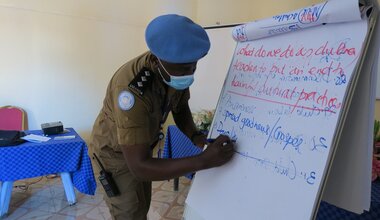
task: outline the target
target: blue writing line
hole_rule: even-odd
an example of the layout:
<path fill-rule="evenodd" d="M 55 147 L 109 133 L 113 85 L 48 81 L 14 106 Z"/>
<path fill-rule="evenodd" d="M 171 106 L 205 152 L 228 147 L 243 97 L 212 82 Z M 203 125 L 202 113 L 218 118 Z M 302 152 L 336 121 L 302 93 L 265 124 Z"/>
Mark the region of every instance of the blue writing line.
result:
<path fill-rule="evenodd" d="M 298 15 L 298 13 L 292 13 L 290 14 L 285 14 L 274 16 L 273 15 L 273 19 L 279 21 L 277 22 L 281 22 L 285 20 L 290 21 L 288 20 L 293 20 L 297 19 Z"/>
<path fill-rule="evenodd" d="M 241 118 L 243 119 L 239 122 L 243 123 L 238 127 L 243 131 L 245 127 L 252 128 L 250 129 L 254 128 L 258 131 L 259 131 L 263 133 L 266 135 L 268 135 L 269 132 L 267 131 L 271 128 L 269 127 L 271 126 L 267 125 L 266 126 L 257 121 L 256 122 L 254 117 L 252 117 L 252 121 L 250 118 Z"/>
<path fill-rule="evenodd" d="M 223 127 L 223 122 L 221 121 L 219 121 L 218 126 L 217 124 L 216 131 L 221 135 L 226 135 L 230 137 L 230 139 L 234 140 L 238 140 L 237 139 L 236 133 L 234 129 L 235 129 L 233 126 L 231 131 L 227 130 L 226 131 Z"/>
<path fill-rule="evenodd" d="M 245 158 L 251 159 L 256 161 L 260 163 L 258 164 L 265 169 L 267 169 L 267 166 L 270 166 L 272 170 L 271 171 L 280 175 L 288 177 L 290 180 L 294 180 L 298 177 L 299 178 L 301 178 L 306 181 L 307 184 L 312 185 L 315 183 L 316 176 L 316 172 L 315 171 L 307 172 L 301 171 L 297 171 L 297 168 L 295 163 L 292 159 L 287 166 L 283 165 L 282 164 L 282 160 L 274 162 L 271 161 L 267 159 L 263 159 L 251 156 L 246 153 L 235 151 L 236 153 Z"/>
<path fill-rule="evenodd" d="M 244 103 L 234 102 L 230 100 L 232 99 L 230 94 L 226 93 L 227 94 L 224 94 L 222 99 L 225 104 L 226 108 L 230 108 L 237 111 L 249 113 L 249 114 L 253 113 L 256 108 L 256 106 L 251 105 L 247 105 Z"/>
<path fill-rule="evenodd" d="M 273 137 L 274 139 L 278 141 L 285 142 L 285 144 L 283 148 L 284 151 L 285 149 L 289 144 L 292 145 L 297 152 L 300 153 L 300 151 L 299 146 L 303 143 L 303 139 L 302 138 L 294 137 L 288 132 L 284 132 L 281 130 L 282 126 L 277 126 L 279 127 L 276 127 Z"/>
<path fill-rule="evenodd" d="M 280 116 L 272 127 L 268 124 L 264 125 L 257 121 L 253 118 L 242 118 L 240 122 L 241 122 L 239 127 L 242 132 L 245 129 L 253 129 L 268 137 L 263 147 L 266 148 L 268 143 L 270 139 L 272 139 L 278 142 L 282 145 L 282 150 L 285 150 L 288 146 L 292 146 L 294 150 L 301 154 L 300 149 L 301 144 L 303 143 L 303 139 L 299 135 L 295 136 L 290 133 L 285 131 L 281 125 L 277 126 L 278 122 L 279 124 Z M 234 114 L 226 110 L 224 116 L 225 116 L 224 120 L 225 122 L 227 118 L 236 123 L 238 119 L 239 120 L 241 113 L 237 116 Z M 224 134 L 230 136 L 231 132 L 227 131 L 223 129 L 223 122 L 219 120 L 219 125 L 217 130 L 220 134 Z M 231 138 L 234 139 L 236 138 Z"/>
<path fill-rule="evenodd" d="M 268 136 L 267 140 L 264 146 L 265 149 L 266 147 L 268 142 L 271 137 L 274 130 L 274 129 L 279 121 L 280 119 L 280 117 L 279 117 L 275 124 L 272 128 L 269 135 Z"/>
<path fill-rule="evenodd" d="M 239 115 L 234 115 L 236 114 L 227 110 L 225 110 L 225 112 L 223 114 L 224 118 L 224 122 L 225 122 L 227 118 L 235 122 L 237 122 L 239 119 L 241 115 L 241 113 L 237 114 Z"/>
<path fill-rule="evenodd" d="M 319 137 L 318 141 L 320 141 L 316 143 L 315 138 L 317 137 L 313 136 L 312 140 L 313 144 L 313 148 L 310 150 L 312 151 L 316 150 L 317 152 L 319 148 L 322 148 L 323 150 L 328 148 L 327 144 L 326 143 L 326 138 L 322 137 Z"/>

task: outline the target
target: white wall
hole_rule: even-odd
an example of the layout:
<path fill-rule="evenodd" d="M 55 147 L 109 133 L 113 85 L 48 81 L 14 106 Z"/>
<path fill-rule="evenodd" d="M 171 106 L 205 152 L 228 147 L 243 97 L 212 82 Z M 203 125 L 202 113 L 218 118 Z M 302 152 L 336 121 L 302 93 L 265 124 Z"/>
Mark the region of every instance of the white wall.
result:
<path fill-rule="evenodd" d="M 149 7 L 152 1 L 150 0 L 0 0 L 0 6 L 5 7 L 29 10 L 41 13 L 58 14 L 65 16 L 72 16 L 78 18 L 83 18 L 100 21 L 104 21 L 108 23 L 118 23 L 127 24 L 135 26 L 145 26 L 149 19 L 147 15 L 151 14 L 152 7 Z"/>
<path fill-rule="evenodd" d="M 149 4 L 149 8 L 151 8 L 150 12 L 145 15 L 149 21 L 156 17 L 157 16 L 163 14 L 173 13 L 182 15 L 186 16 L 195 21 L 197 21 L 197 13 L 196 15 L 197 7 L 197 0 L 150 0 L 148 6 Z"/>
<path fill-rule="evenodd" d="M 101 107 L 107 84 L 115 70 L 127 60 L 137 55 L 145 50 L 144 33 L 144 26 L 131 25 L 115 20 L 110 21 L 86 17 L 81 17 L 58 13 L 52 10 L 46 11 L 13 7 L 0 7 L 0 58 L 1 62 L 0 69 L 0 105 L 16 105 L 24 108 L 28 114 L 29 129 L 39 129 L 41 123 L 61 120 L 66 127 L 73 127 L 85 136 L 90 132 L 94 120 Z"/>
<path fill-rule="evenodd" d="M 146 24 L 155 16 L 165 13 L 178 13 L 194 17 L 195 0 L 180 0 L 175 3 L 167 0 L 157 1 L 139 0 L 113 0 L 111 5 L 110 1 L 100 0 L 0 0 L 0 106 L 7 105 L 16 105 L 25 109 L 28 116 L 29 129 L 40 129 L 40 123 L 56 121 L 62 121 L 65 127 L 74 127 L 86 140 L 91 132 L 93 123 L 101 107 L 107 85 L 114 72 L 125 62 L 146 50 L 144 35 Z"/>

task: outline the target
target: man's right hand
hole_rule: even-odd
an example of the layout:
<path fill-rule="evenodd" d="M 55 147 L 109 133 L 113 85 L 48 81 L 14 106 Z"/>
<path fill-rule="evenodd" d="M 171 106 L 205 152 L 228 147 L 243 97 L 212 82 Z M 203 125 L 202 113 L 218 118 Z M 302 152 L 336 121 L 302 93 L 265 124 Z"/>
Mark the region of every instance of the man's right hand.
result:
<path fill-rule="evenodd" d="M 234 155 L 234 147 L 233 143 L 228 136 L 224 135 L 219 135 L 215 140 L 213 143 L 208 144 L 206 149 L 202 152 L 201 156 L 203 160 L 206 169 L 223 165 L 224 164 L 231 160 L 233 155 Z"/>
<path fill-rule="evenodd" d="M 234 153 L 233 145 L 228 136 L 221 135 L 214 142 L 208 145 L 207 149 L 200 154 L 196 156 L 172 159 L 153 158 L 149 144 L 129 145 L 120 145 L 129 170 L 136 179 L 140 181 L 147 181 L 166 180 L 181 176 L 191 172 L 195 172 L 204 169 L 220 166 L 228 162 L 232 157 Z"/>

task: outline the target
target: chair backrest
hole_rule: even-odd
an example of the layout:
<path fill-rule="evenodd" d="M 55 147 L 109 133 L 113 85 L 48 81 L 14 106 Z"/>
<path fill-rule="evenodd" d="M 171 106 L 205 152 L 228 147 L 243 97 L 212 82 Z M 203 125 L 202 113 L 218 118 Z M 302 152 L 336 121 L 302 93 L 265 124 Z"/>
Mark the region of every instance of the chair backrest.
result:
<path fill-rule="evenodd" d="M 26 119 L 25 121 L 26 116 L 24 110 L 18 107 L 12 106 L 2 106 L 4 107 L 0 107 L 0 130 L 17 130 L 22 131 L 20 130 L 25 130 L 26 126 Z"/>

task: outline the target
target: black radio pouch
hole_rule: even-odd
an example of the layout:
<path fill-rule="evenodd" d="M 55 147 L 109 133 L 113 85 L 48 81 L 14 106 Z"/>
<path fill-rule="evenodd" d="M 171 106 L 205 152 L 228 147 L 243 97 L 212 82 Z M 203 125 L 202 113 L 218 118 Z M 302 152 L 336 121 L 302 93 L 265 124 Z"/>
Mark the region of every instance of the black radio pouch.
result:
<path fill-rule="evenodd" d="M 113 178 L 112 177 L 112 173 L 106 171 L 98 158 L 94 152 L 94 157 L 99 165 L 100 169 L 101 169 L 100 174 L 98 178 L 106 193 L 108 197 L 114 197 L 120 194 L 119 190 Z"/>

